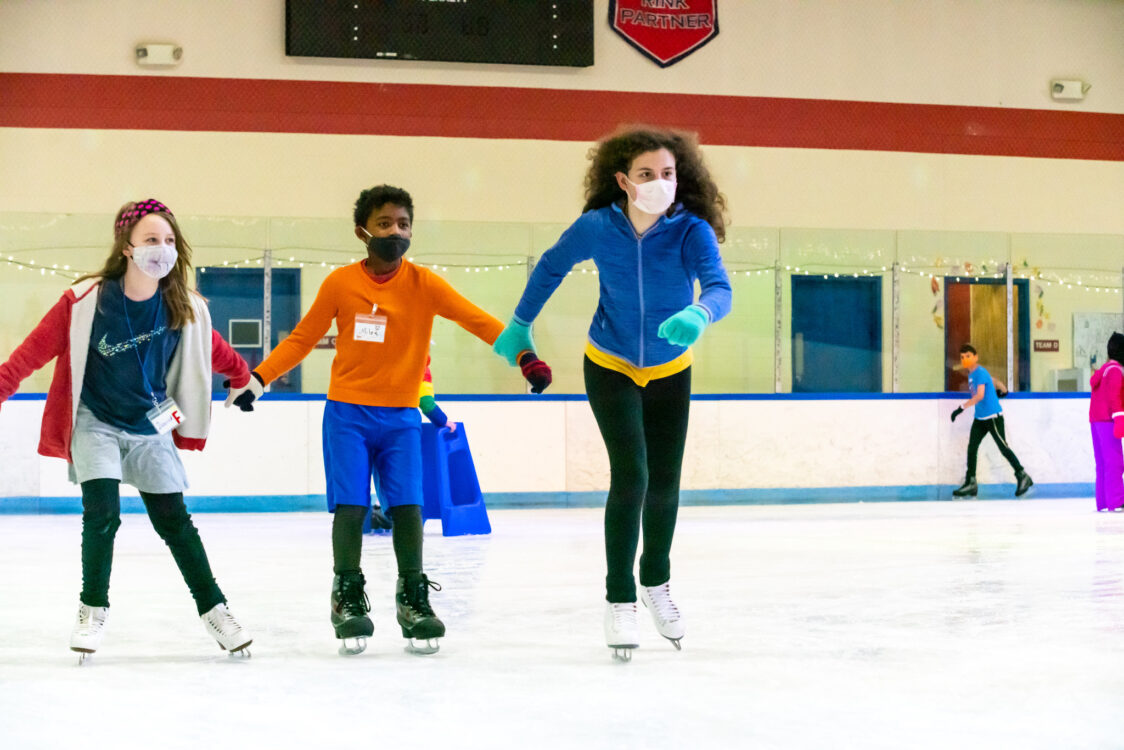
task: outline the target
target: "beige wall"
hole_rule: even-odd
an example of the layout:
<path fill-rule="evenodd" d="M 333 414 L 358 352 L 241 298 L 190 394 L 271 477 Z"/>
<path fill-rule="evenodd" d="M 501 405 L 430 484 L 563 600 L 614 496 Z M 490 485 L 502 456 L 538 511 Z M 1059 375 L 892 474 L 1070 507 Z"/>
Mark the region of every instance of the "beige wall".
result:
<path fill-rule="evenodd" d="M 661 70 L 607 30 L 607 1 L 596 2 L 596 65 L 587 69 L 452 65 L 439 63 L 289 59 L 283 55 L 283 3 L 278 0 L 244 0 L 232 14 L 229 3 L 120 0 L 50 2 L 11 0 L 0 4 L 0 71 L 330 80 L 670 92 L 926 103 L 1124 113 L 1124 2 L 1090 0 L 1009 0 L 1005 2 L 854 0 L 847 2 L 721 2 L 719 38 L 677 65 Z M 417 202 L 416 252 L 425 261 L 498 263 L 542 252 L 579 211 L 587 142 L 294 134 L 0 128 L 0 255 L 93 269 L 107 247 L 109 215 L 126 199 L 157 195 L 182 216 L 200 265 L 251 257 L 265 247 L 339 261 L 356 249 L 348 217 L 358 190 L 380 181 L 404 185 Z M 1121 162 L 831 150 L 706 146 L 713 173 L 730 201 L 733 226 L 723 253 L 732 270 L 799 261 L 841 268 L 896 261 L 913 266 L 1010 260 L 1072 276 L 1097 272 L 1117 287 L 1124 248 L 1124 166 Z M 773 278 L 737 275 L 732 317 L 703 338 L 698 367 L 701 389 L 722 392 L 772 389 Z M 903 277 L 902 387 L 907 390 L 940 390 L 943 335 L 932 319 L 928 277 Z M 581 391 L 576 355 L 595 302 L 595 277 L 573 277 L 549 305 L 538 327 L 540 345 L 556 359 L 559 390 Z M 63 281 L 0 262 L 0 353 L 10 352 L 58 295 Z M 460 370 L 447 390 L 519 392 L 521 383 L 469 338 L 438 321 L 433 352 L 441 368 Z M 1070 366 L 1071 312 L 1120 310 L 1120 293 L 1097 295 L 1053 286 L 1042 289 L 1053 318 L 1062 351 L 1031 363 L 1036 389 L 1052 367 Z M 521 289 L 522 267 L 495 274 L 452 276 L 453 284 L 498 316 L 507 317 Z M 137 68 L 131 50 L 141 41 L 174 41 L 186 48 L 183 64 L 167 73 Z M 1059 105 L 1045 93 L 1049 78 L 1077 76 L 1094 83 L 1085 102 Z M 305 372 L 309 389 L 323 385 L 328 354 L 315 353 Z M 320 278 L 312 265 L 303 274 L 306 309 Z M 889 318 L 884 326 L 888 384 Z M 45 388 L 42 374 L 24 390 Z M 890 311 L 887 280 L 883 311 Z"/>
<path fill-rule="evenodd" d="M 1075 107 L 1089 111 L 1124 113 L 1124 89 L 1120 84 L 1124 4 L 1116 0 L 927 0 L 918 3 L 905 0 L 723 0 L 719 5 L 719 35 L 699 51 L 663 71 L 608 29 L 608 0 L 595 0 L 595 65 L 590 68 L 546 68 L 534 66 L 454 65 L 427 62 L 322 60 L 284 57 L 284 3 L 280 0 L 239 0 L 236 13 L 228 0 L 6 0 L 0 4 L 0 71 L 137 74 L 132 51 L 137 42 L 176 42 L 186 50 L 181 65 L 167 74 L 184 76 L 424 83 L 690 93 L 1074 110 L 1075 104 L 1056 104 L 1047 94 L 1049 79 L 1076 76 L 1094 84 L 1087 100 Z"/>

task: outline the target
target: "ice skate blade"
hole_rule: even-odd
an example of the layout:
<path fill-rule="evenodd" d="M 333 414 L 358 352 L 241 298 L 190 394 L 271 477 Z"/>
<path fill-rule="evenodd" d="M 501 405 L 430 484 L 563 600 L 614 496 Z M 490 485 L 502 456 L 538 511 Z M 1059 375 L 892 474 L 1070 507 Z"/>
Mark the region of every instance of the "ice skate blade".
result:
<path fill-rule="evenodd" d="M 355 637 L 353 638 L 346 638 L 340 639 L 341 643 L 338 653 L 342 656 L 353 656 L 362 653 L 367 648 L 367 641 L 366 637 Z"/>
<path fill-rule="evenodd" d="M 240 658 L 249 658 L 251 655 L 248 647 L 252 644 L 252 639 L 238 646 L 228 650 L 222 643 L 218 643 L 221 650 L 228 651 L 229 656 Z"/>
<path fill-rule="evenodd" d="M 633 649 L 639 646 L 608 646 L 613 649 L 612 658 L 616 661 L 627 663 L 631 661 Z"/>
<path fill-rule="evenodd" d="M 677 651 L 681 651 L 682 647 L 680 642 L 682 638 L 672 638 L 664 636 L 675 648 Z"/>
<path fill-rule="evenodd" d="M 440 647 L 438 638 L 421 639 L 417 638 L 407 638 L 407 644 L 405 650 L 409 653 L 421 655 L 430 655 L 438 652 Z"/>
<path fill-rule="evenodd" d="M 72 651 L 78 654 L 78 666 L 82 666 L 90 660 L 94 653 L 95 652 L 91 650 L 72 648 Z"/>

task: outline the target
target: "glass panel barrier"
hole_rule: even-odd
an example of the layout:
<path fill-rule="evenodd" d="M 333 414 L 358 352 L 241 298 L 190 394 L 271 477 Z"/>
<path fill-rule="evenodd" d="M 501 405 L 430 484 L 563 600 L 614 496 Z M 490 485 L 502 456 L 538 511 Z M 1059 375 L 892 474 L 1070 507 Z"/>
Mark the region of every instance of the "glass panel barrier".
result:
<path fill-rule="evenodd" d="M 936 392 L 964 387 L 955 350 L 970 339 L 990 371 L 1023 391 L 1087 390 L 1090 371 L 1103 363 L 1108 333 L 1124 329 L 1122 287 L 1124 236 L 865 229 L 730 227 L 721 250 L 734 293 L 731 315 L 707 331 L 695 347 L 694 390 L 698 394 L 859 391 Z M 312 303 L 323 280 L 335 269 L 363 258 L 365 251 L 348 218 L 181 216 L 179 222 L 193 248 L 194 282 L 209 297 L 217 328 L 252 364 L 288 333 Z M 7 359 L 76 277 L 102 268 L 112 242 L 112 214 L 92 215 L 0 212 L 0 359 Z M 535 262 L 565 230 L 566 224 L 418 221 L 409 257 L 447 279 L 461 294 L 505 322 L 509 320 Z M 599 278 L 591 262 L 576 266 L 544 308 L 535 325 L 536 346 L 555 371 L 551 393 L 583 394 L 582 353 L 599 294 Z M 520 375 L 456 325 L 438 317 L 434 324 L 431 349 L 433 377 L 439 393 L 522 394 L 526 388 Z M 277 390 L 321 394 L 327 390 L 335 330 Z M 22 392 L 46 392 L 53 368 L 48 367 L 24 381 Z M 264 291 L 267 268 L 272 290 L 267 321 Z M 1006 314 L 1010 263 L 1011 323 Z"/>

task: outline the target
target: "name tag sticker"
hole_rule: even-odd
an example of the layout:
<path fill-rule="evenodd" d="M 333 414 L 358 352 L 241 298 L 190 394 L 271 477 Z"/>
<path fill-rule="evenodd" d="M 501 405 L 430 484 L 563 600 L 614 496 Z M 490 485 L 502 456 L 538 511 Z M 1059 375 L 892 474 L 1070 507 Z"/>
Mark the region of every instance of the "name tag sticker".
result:
<path fill-rule="evenodd" d="M 380 343 L 384 342 L 387 324 L 387 319 L 385 315 L 371 314 L 356 314 L 354 329 L 354 340 Z"/>
<path fill-rule="evenodd" d="M 157 431 L 158 434 L 165 434 L 182 424 L 185 418 L 174 400 L 170 397 L 146 413 L 147 418 Z"/>

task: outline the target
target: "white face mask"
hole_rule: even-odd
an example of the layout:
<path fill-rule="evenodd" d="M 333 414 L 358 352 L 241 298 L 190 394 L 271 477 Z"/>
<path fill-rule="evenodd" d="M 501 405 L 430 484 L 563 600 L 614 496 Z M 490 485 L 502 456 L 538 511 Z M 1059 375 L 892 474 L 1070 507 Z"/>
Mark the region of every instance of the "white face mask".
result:
<path fill-rule="evenodd" d="M 665 213 L 674 201 L 677 182 L 670 180 L 658 179 L 638 184 L 633 183 L 625 177 L 626 181 L 636 189 L 636 197 L 632 202 L 634 206 L 644 213 L 656 215 Z"/>
<path fill-rule="evenodd" d="M 163 245 L 143 245 L 133 248 L 132 259 L 139 269 L 148 276 L 158 280 L 163 278 L 169 274 L 176 263 L 178 255 L 175 246 Z"/>

